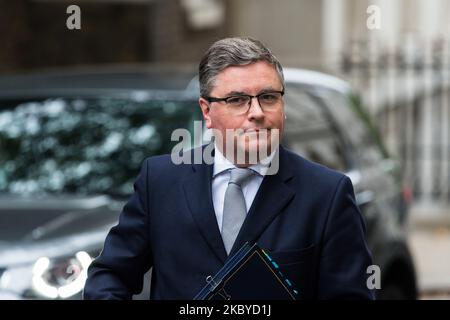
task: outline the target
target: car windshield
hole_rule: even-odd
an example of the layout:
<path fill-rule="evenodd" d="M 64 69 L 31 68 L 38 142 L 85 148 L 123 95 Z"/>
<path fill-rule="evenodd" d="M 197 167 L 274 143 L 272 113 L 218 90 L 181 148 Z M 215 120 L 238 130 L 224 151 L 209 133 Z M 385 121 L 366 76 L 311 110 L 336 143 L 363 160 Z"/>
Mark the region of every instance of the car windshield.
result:
<path fill-rule="evenodd" d="M 54 98 L 13 101 L 0 101 L 0 192 L 16 194 L 52 194 L 73 193 L 82 195 L 103 194 L 127 195 L 132 192 L 133 183 L 136 178 L 143 160 L 150 155 L 169 153 L 177 141 L 171 141 L 172 131 L 178 128 L 185 128 L 192 132 L 193 120 L 200 119 L 199 108 L 195 101 L 163 101 L 159 100 L 133 101 L 125 99 L 99 97 L 101 98 Z"/>

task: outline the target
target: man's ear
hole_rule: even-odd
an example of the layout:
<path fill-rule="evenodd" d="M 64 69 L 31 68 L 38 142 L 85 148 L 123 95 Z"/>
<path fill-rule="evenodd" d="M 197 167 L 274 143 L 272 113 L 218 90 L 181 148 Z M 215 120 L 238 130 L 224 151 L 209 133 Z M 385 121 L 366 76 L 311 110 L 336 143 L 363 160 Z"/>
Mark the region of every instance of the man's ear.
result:
<path fill-rule="evenodd" d="M 201 97 L 199 99 L 199 104 L 202 111 L 202 112 L 206 127 L 209 129 L 212 128 L 212 124 L 210 116 L 210 107 L 209 102 L 205 99 Z"/>

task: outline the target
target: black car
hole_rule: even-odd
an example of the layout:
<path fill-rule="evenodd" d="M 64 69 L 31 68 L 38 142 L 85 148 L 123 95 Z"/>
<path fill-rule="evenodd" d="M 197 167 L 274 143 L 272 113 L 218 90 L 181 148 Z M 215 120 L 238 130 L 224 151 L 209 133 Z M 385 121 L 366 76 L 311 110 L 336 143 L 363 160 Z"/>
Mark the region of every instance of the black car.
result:
<path fill-rule="evenodd" d="M 85 71 L 44 73 L 0 77 L 0 299 L 80 299 L 88 265 L 100 252 L 107 232 L 116 223 L 121 209 L 131 192 L 142 161 L 148 156 L 171 152 L 179 143 L 172 135 L 175 129 L 184 128 L 192 134 L 186 143 L 186 148 L 201 144 L 207 136 L 199 137 L 196 125 L 202 120 L 198 100 L 198 81 L 190 67 L 135 66 L 118 69 L 94 69 Z M 404 227 L 407 216 L 407 193 L 402 187 L 398 165 L 388 155 L 374 125 L 347 83 L 334 77 L 317 72 L 295 69 L 285 69 L 286 91 L 285 99 L 287 120 L 285 126 L 284 145 L 307 158 L 346 173 L 354 184 L 357 201 L 365 217 L 369 244 L 375 263 L 381 269 L 381 287 L 377 298 L 392 299 L 415 299 L 417 295 L 414 265 L 405 240 Z M 148 297 L 148 272 L 143 294 L 135 298 Z"/>

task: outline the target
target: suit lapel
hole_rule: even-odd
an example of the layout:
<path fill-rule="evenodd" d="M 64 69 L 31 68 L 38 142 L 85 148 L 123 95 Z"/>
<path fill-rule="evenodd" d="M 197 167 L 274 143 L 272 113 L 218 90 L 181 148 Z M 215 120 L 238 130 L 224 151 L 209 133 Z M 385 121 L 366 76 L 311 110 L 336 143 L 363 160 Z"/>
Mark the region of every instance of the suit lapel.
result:
<path fill-rule="evenodd" d="M 211 190 L 212 184 L 213 164 L 192 164 L 192 171 L 183 183 L 184 194 L 193 218 L 197 225 L 202 235 L 214 253 L 223 264 L 227 258 L 227 254 L 222 239 L 216 218 L 212 200 L 212 192 Z"/>
<path fill-rule="evenodd" d="M 230 254 L 231 255 L 239 249 L 245 242 L 254 243 L 268 226 L 289 202 L 294 197 L 295 193 L 286 183 L 292 176 L 292 173 L 286 152 L 280 145 L 279 154 L 279 172 L 274 175 L 266 175 L 263 180 L 253 202 L 251 207 L 234 244 Z"/>

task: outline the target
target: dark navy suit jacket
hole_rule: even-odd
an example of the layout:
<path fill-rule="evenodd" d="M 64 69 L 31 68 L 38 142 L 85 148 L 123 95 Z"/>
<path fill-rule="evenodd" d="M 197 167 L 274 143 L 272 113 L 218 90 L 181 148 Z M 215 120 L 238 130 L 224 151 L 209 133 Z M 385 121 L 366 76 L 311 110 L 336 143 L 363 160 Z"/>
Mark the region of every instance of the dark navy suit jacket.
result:
<path fill-rule="evenodd" d="M 102 253 L 90 266 L 84 293 L 84 299 L 130 299 L 132 295 L 141 292 L 144 273 L 152 266 L 151 299 L 192 299 L 205 284 L 206 276 L 215 274 L 223 265 L 227 258 L 213 208 L 211 186 L 213 165 L 203 164 L 173 165 L 169 154 L 147 158 L 135 183 L 135 191 L 123 209 L 117 226 L 111 229 L 106 239 Z M 367 287 L 367 267 L 372 264 L 371 255 L 366 245 L 364 220 L 355 202 L 353 187 L 348 177 L 340 173 L 309 161 L 280 146 L 279 153 L 279 170 L 277 174 L 265 176 L 255 198 L 230 254 L 239 249 L 246 242 L 255 243 L 267 250 L 287 276 L 299 290 L 301 299 L 373 299 L 373 294 Z"/>

